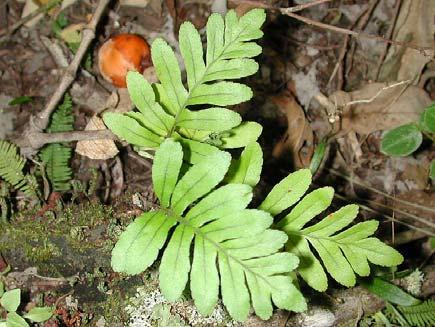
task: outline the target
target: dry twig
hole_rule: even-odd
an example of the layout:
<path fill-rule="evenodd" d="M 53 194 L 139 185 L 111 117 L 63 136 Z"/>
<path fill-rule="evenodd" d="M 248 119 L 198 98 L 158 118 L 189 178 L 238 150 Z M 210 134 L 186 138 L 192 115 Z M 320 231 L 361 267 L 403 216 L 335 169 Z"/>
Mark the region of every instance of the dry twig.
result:
<path fill-rule="evenodd" d="M 97 6 L 91 21 L 87 25 L 82 32 L 82 39 L 79 47 L 72 61 L 66 70 L 61 80 L 57 89 L 53 94 L 43 111 L 37 115 L 31 117 L 31 121 L 23 135 L 24 140 L 19 140 L 18 144 L 29 144 L 33 147 L 25 149 L 21 147 L 21 152 L 25 155 L 33 154 L 39 148 L 33 146 L 43 143 L 33 139 L 36 136 L 41 137 L 41 133 L 48 125 L 51 114 L 55 109 L 69 87 L 70 87 L 74 80 L 78 69 L 88 48 L 95 36 L 96 27 L 100 20 L 105 9 L 110 1 L 111 0 L 100 0 Z M 39 132 L 39 135 L 34 134 Z"/>
<path fill-rule="evenodd" d="M 46 4 L 40 7 L 35 11 L 24 17 L 10 27 L 0 31 L 0 36 L 3 36 L 1 37 L 0 42 L 2 42 L 7 38 L 11 36 L 16 30 L 26 23 L 42 13 L 44 13 L 48 11 L 52 8 L 57 5 L 62 1 L 60 0 L 54 0 L 50 1 Z"/>
<path fill-rule="evenodd" d="M 431 57 L 429 50 L 432 50 L 432 47 L 424 47 L 416 45 L 412 43 L 391 40 L 380 36 L 368 34 L 361 32 L 353 31 L 348 29 L 335 26 L 319 22 L 299 15 L 285 10 L 287 8 L 282 8 L 284 9 L 280 9 L 281 13 L 305 23 L 309 25 L 315 26 L 324 29 L 358 38 L 363 38 L 375 40 L 399 46 L 410 48 L 418 51 L 424 55 L 424 56 Z"/>
<path fill-rule="evenodd" d="M 78 131 L 66 132 L 52 133 L 34 132 L 30 133 L 28 138 L 24 138 L 17 141 L 16 143 L 21 149 L 25 148 L 38 149 L 46 144 L 55 143 L 64 143 L 76 141 L 90 141 L 95 140 L 108 139 L 117 140 L 117 137 L 109 130 L 91 130 L 89 131 Z"/>
<path fill-rule="evenodd" d="M 403 0 L 396 0 L 396 4 L 394 8 L 393 16 L 391 22 L 385 37 L 390 39 L 394 30 L 394 28 L 396 24 L 397 18 L 399 14 L 402 1 Z M 378 81 L 381 68 L 386 56 L 387 52 L 389 48 L 389 44 L 385 44 L 382 52 L 379 58 L 376 70 L 375 71 L 375 79 Z"/>

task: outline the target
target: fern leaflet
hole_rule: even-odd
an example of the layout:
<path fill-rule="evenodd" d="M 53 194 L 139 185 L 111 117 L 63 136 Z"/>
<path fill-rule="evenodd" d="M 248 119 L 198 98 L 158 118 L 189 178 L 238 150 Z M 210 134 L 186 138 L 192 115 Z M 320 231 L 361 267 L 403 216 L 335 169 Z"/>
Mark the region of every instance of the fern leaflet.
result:
<path fill-rule="evenodd" d="M 0 140 L 0 177 L 13 186 L 16 190 L 20 190 L 30 197 L 34 198 L 38 197 L 38 186 L 35 177 L 31 175 L 24 175 L 23 170 L 25 163 L 25 159 L 18 154 L 16 146 L 12 144 L 5 141 Z"/>
<path fill-rule="evenodd" d="M 286 232 L 289 238 L 285 249 L 297 255 L 301 261 L 298 271 L 304 280 L 313 288 L 319 291 L 325 291 L 328 285 L 325 270 L 339 283 L 347 287 L 354 286 L 356 281 L 355 273 L 361 276 L 368 276 L 370 272 L 368 261 L 381 266 L 396 266 L 402 262 L 403 258 L 397 251 L 383 243 L 378 239 L 370 236 L 377 230 L 378 222 L 374 220 L 359 223 L 343 231 L 356 217 L 358 213 L 358 205 L 348 205 L 329 215 L 319 222 L 313 225 L 305 227 L 308 222 L 328 208 L 333 198 L 334 189 L 329 186 L 315 190 L 307 195 L 282 219 L 276 224 L 276 228 Z M 311 182 L 311 172 L 307 169 L 303 169 L 291 174 L 274 187 L 259 208 L 268 212 L 275 216 L 298 202 L 308 188 Z M 313 254 L 312 249 L 316 251 L 322 262 Z"/>
<path fill-rule="evenodd" d="M 69 190 L 71 186 L 69 182 L 71 178 L 72 172 L 69 164 L 72 154 L 71 148 L 63 144 L 57 143 L 46 145 L 40 152 L 40 158 L 45 164 L 46 173 L 49 180 L 54 191 L 65 191 Z M 48 132 L 63 132 L 72 131 L 74 119 L 71 111 L 72 109 L 72 100 L 70 95 L 66 94 L 63 103 L 59 105 L 59 106 L 53 114 L 50 124 L 48 128 Z"/>
<path fill-rule="evenodd" d="M 422 327 L 429 326 L 435 326 L 435 301 L 431 300 L 428 300 L 420 304 L 412 306 L 396 306 L 397 309 L 402 315 L 410 326 Z"/>
<path fill-rule="evenodd" d="M 264 35 L 260 29 L 265 19 L 264 10 L 254 9 L 238 19 L 234 10 L 228 12 L 224 19 L 218 14 L 211 14 L 207 24 L 207 48 L 205 61 L 199 33 L 189 21 L 181 25 L 179 35 L 179 43 L 187 74 L 187 90 L 182 82 L 180 69 L 175 54 L 169 45 L 163 39 L 156 39 L 152 45 L 152 58 L 160 83 L 152 86 L 138 72 L 130 72 L 127 77 L 127 84 L 131 99 L 139 111 L 124 114 L 108 113 L 104 115 L 105 124 L 121 138 L 140 148 L 155 149 L 166 138 L 171 137 L 179 140 L 184 147 L 187 142 L 189 148 L 200 155 L 184 158 L 194 163 L 202 157 L 216 152 L 212 145 L 222 148 L 232 148 L 243 147 L 257 139 L 261 132 L 261 126 L 255 122 L 242 123 L 239 114 L 223 107 L 236 104 L 249 100 L 252 96 L 252 90 L 244 84 L 225 81 L 244 77 L 254 74 L 258 69 L 258 64 L 252 58 L 261 53 L 261 47 L 252 41 Z M 219 144 L 214 143 L 212 138 L 216 133 L 221 134 Z M 193 110 L 191 106 L 207 107 L 201 110 Z"/>
<path fill-rule="evenodd" d="M 124 231 L 112 252 L 112 266 L 115 271 L 137 274 L 145 270 L 156 260 L 159 251 L 165 243 L 171 229 L 173 231 L 162 257 L 159 272 L 160 287 L 165 297 L 170 301 L 178 299 L 182 294 L 190 275 L 190 289 L 197 308 L 204 315 L 210 314 L 217 303 L 220 283 L 223 302 L 234 319 L 241 321 L 245 320 L 249 312 L 251 302 L 257 316 L 267 320 L 273 312 L 272 301 L 279 308 L 295 311 L 302 311 L 306 309 L 305 300 L 288 275 L 298 265 L 298 258 L 290 253 L 278 253 L 288 239 L 284 232 L 269 229 L 273 218 L 264 211 L 246 208 L 252 198 L 252 188 L 247 184 L 228 184 L 215 189 L 224 177 L 230 164 L 230 154 L 220 151 L 194 165 L 180 178 L 180 173 L 183 157 L 181 144 L 171 139 L 166 139 L 156 152 L 152 171 L 153 185 L 162 207 L 158 210 L 145 213 L 139 217 Z M 194 260 L 190 261 L 191 246 Z"/>

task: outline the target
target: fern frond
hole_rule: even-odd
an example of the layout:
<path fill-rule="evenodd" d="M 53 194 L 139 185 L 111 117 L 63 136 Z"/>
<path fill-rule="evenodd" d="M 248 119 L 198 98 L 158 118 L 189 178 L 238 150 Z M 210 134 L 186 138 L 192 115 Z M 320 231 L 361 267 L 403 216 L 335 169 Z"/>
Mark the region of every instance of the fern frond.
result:
<path fill-rule="evenodd" d="M 375 264 L 383 266 L 396 266 L 402 262 L 403 258 L 397 251 L 383 243 L 378 239 L 370 236 L 377 230 L 378 222 L 373 220 L 362 222 L 347 229 L 344 229 L 351 224 L 358 214 L 358 205 L 348 205 L 329 215 L 316 224 L 306 227 L 304 226 L 329 207 L 335 190 L 329 186 L 315 190 L 307 195 L 282 219 L 276 224 L 276 228 L 287 233 L 289 238 L 286 246 L 286 250 L 297 255 L 300 260 L 298 271 L 303 279 L 313 288 L 319 291 L 325 291 L 328 285 L 326 271 L 339 283 L 347 287 L 354 286 L 356 281 L 355 273 L 361 276 L 368 276 L 370 272 L 369 261 Z M 311 173 L 307 168 L 291 174 L 274 187 L 259 208 L 268 212 L 274 216 L 279 214 L 299 201 L 308 188 L 311 182 Z M 313 253 L 313 249 L 317 252 L 317 256 Z"/>
<path fill-rule="evenodd" d="M 63 101 L 57 108 L 52 115 L 49 126 L 46 131 L 51 133 L 60 132 L 65 132 L 72 131 L 73 129 L 74 118 L 72 114 L 72 107 L 73 105 L 71 96 L 67 93 L 64 97 Z"/>
<path fill-rule="evenodd" d="M 45 164 L 46 173 L 49 180 L 54 191 L 65 191 L 69 190 L 71 186 L 69 182 L 72 175 L 72 171 L 69 164 L 72 154 L 71 148 L 63 144 L 57 143 L 46 145 L 40 152 L 40 158 Z M 50 132 L 65 132 L 73 130 L 73 126 L 74 118 L 72 114 L 72 100 L 70 95 L 66 93 L 63 103 L 59 105 L 55 112 L 53 114 L 51 118 L 50 124 L 47 130 Z"/>
<path fill-rule="evenodd" d="M 72 155 L 72 151 L 69 147 L 62 144 L 58 144 L 50 144 L 43 148 L 40 152 L 40 156 L 41 160 L 45 163 L 45 170 L 48 178 L 52 186 L 53 191 L 68 191 L 71 187 L 70 182 L 72 174 L 72 171 L 69 165 L 70 160 Z"/>
<path fill-rule="evenodd" d="M 412 306 L 398 306 L 396 307 L 405 319 L 410 326 L 423 327 L 435 326 L 435 300 L 428 300 L 420 304 Z"/>
<path fill-rule="evenodd" d="M 30 175 L 24 175 L 23 170 L 25 163 L 25 159 L 17 153 L 17 149 L 16 146 L 8 142 L 0 140 L 0 177 L 13 186 L 16 190 L 20 190 L 30 197 L 37 197 L 37 185 L 36 181 L 34 177 Z"/>
<path fill-rule="evenodd" d="M 115 271 L 137 274 L 145 270 L 156 260 L 159 251 L 167 241 L 170 230 L 173 231 L 162 257 L 159 272 L 160 287 L 165 297 L 171 301 L 180 297 L 189 279 L 192 296 L 199 311 L 205 315 L 210 314 L 218 301 L 219 285 L 224 304 L 233 318 L 240 321 L 246 320 L 252 302 L 255 314 L 267 320 L 273 312 L 272 302 L 279 308 L 295 311 L 302 311 L 306 309 L 305 300 L 288 275 L 298 264 L 298 258 L 290 253 L 278 253 L 288 239 L 284 232 L 269 229 L 273 218 L 264 211 L 246 208 L 252 198 L 252 188 L 247 184 L 230 184 L 214 189 L 222 180 L 229 167 L 231 158 L 228 153 L 220 151 L 195 164 L 180 178 L 183 155 L 182 146 L 177 142 L 170 139 L 164 141 L 156 152 L 152 172 L 153 186 L 162 207 L 158 210 L 145 213 L 139 217 L 124 231 L 112 252 L 112 266 Z M 190 261 L 191 248 L 193 248 L 193 262 Z"/>
<path fill-rule="evenodd" d="M 180 68 L 172 48 L 162 39 L 156 39 L 152 45 L 152 58 L 160 83 L 152 86 L 138 72 L 130 72 L 127 77 L 127 85 L 132 101 L 140 112 L 131 112 L 126 114 L 108 113 L 104 115 L 105 124 L 121 138 L 138 147 L 155 149 L 165 138 L 172 137 L 180 140 L 187 139 L 198 141 L 189 144 L 195 148 L 203 149 L 198 143 L 209 143 L 222 148 L 232 148 L 243 147 L 257 140 L 261 132 L 261 126 L 255 123 L 241 124 L 241 118 L 239 114 L 223 107 L 236 104 L 249 100 L 252 96 L 252 91 L 248 86 L 238 83 L 226 81 L 253 75 L 258 69 L 258 64 L 252 58 L 261 53 L 261 47 L 252 41 L 264 35 L 260 29 L 265 19 L 264 10 L 254 9 L 238 19 L 234 10 L 229 11 L 224 19 L 220 14 L 211 14 L 207 24 L 207 49 L 205 59 L 199 33 L 189 21 L 181 25 L 179 35 L 179 44 L 187 75 L 187 90 L 182 81 Z M 219 144 L 210 142 L 211 135 L 228 131 L 220 140 Z M 206 109 L 193 110 L 192 106 L 200 105 Z"/>

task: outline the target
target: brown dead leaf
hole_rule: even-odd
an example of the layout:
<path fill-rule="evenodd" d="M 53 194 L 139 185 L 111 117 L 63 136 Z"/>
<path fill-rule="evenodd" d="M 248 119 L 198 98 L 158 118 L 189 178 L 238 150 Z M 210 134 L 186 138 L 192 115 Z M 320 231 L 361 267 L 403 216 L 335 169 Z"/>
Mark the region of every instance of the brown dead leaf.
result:
<path fill-rule="evenodd" d="M 380 130 L 385 130 L 393 128 L 403 124 L 418 121 L 421 113 L 431 102 L 429 97 L 423 89 L 405 83 L 399 84 L 373 83 L 366 85 L 361 89 L 348 93 L 341 91 L 333 93 L 329 98 L 330 102 L 334 104 L 336 108 L 343 108 L 341 126 L 341 133 L 347 133 L 353 131 L 362 134 L 368 134 Z"/>
<path fill-rule="evenodd" d="M 394 41 L 406 42 L 410 42 L 421 47 L 428 47 L 433 49 L 424 54 L 414 49 L 392 45 L 390 48 L 380 74 L 380 80 L 384 81 L 401 80 L 405 80 L 410 79 L 417 83 L 418 79 L 426 64 L 430 61 L 434 54 L 433 45 L 433 36 L 435 32 L 435 26 L 434 22 L 435 10 L 434 0 L 403 0 L 393 35 Z"/>
<path fill-rule="evenodd" d="M 93 140 L 91 141 L 78 141 L 76 148 L 76 152 L 91 159 L 104 160 L 112 158 L 118 154 L 118 150 L 115 144 L 112 140 Z M 103 122 L 102 119 L 96 116 L 93 116 L 88 123 L 85 130 L 102 130 L 107 129 Z"/>
<path fill-rule="evenodd" d="M 274 147 L 272 155 L 275 157 L 281 157 L 287 153 L 291 155 L 293 162 L 295 168 L 309 167 L 310 162 L 314 151 L 313 132 L 310 125 L 305 116 L 305 112 L 300 106 L 290 92 L 284 92 L 283 94 L 270 98 L 279 108 L 284 115 L 286 115 L 288 123 L 288 127 L 286 132 L 278 143 Z"/>

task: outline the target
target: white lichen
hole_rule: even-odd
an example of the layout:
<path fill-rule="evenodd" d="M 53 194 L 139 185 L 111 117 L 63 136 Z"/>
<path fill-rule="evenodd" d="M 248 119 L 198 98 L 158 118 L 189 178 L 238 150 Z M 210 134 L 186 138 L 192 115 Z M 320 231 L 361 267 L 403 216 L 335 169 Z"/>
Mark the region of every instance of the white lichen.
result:
<path fill-rule="evenodd" d="M 179 301 L 171 303 L 165 300 L 159 289 L 150 291 L 143 287 L 139 287 L 134 297 L 130 298 L 129 305 L 124 309 L 130 318 L 127 327 L 141 327 L 162 326 L 162 314 L 166 315 L 170 311 L 172 324 L 173 325 L 181 326 L 181 321 L 187 326 L 224 326 L 231 327 L 240 326 L 240 324 L 231 320 L 220 300 L 211 315 L 204 317 L 199 313 L 191 300 Z M 168 317 L 165 317 L 164 321 L 168 321 Z"/>
<path fill-rule="evenodd" d="M 422 282 L 423 284 L 424 278 L 424 274 L 418 269 L 416 269 L 416 270 L 404 278 L 402 279 L 402 283 L 401 283 L 405 289 L 407 291 L 413 295 L 418 296 L 421 294 Z"/>

